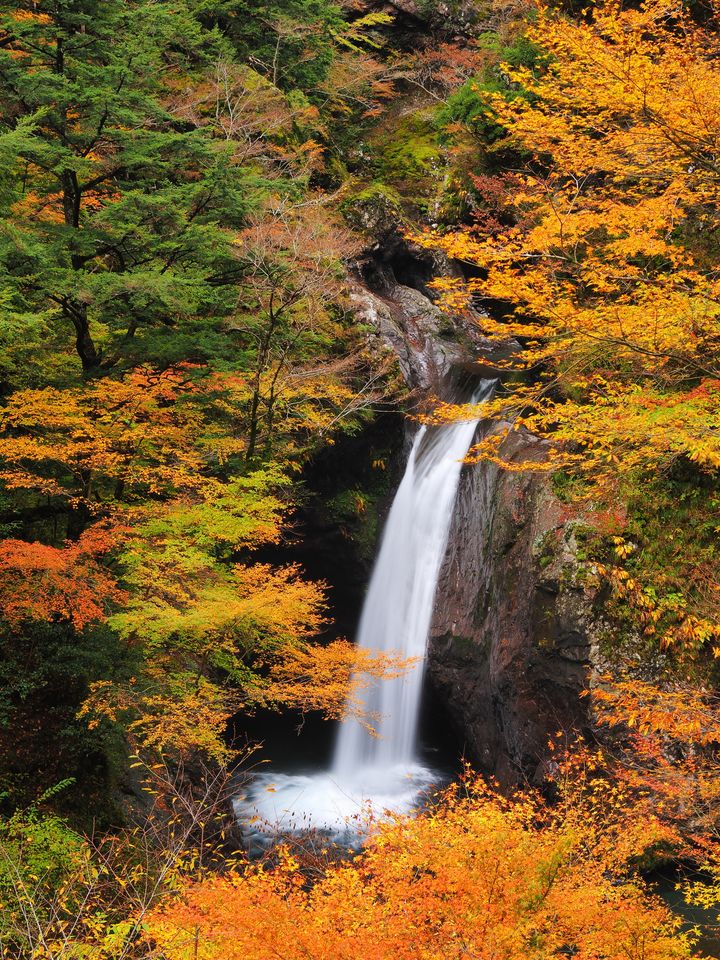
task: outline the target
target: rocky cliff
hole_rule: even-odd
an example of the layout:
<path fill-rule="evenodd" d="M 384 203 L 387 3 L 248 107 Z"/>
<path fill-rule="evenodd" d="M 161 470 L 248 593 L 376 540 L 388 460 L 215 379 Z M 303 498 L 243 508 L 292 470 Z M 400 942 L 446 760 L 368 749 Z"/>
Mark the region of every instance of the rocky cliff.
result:
<path fill-rule="evenodd" d="M 596 595 L 586 588 L 575 537 L 576 523 L 553 493 L 545 474 L 506 471 L 489 464 L 468 465 L 463 475 L 443 573 L 438 589 L 428 664 L 429 678 L 440 694 L 466 743 L 467 758 L 506 784 L 526 778 L 536 782 L 542 781 L 550 759 L 547 740 L 561 730 L 567 736 L 585 725 L 585 706 L 579 695 L 585 685 L 599 624 Z M 531 460 L 538 452 L 539 442 L 528 435 L 513 434 L 506 443 L 505 455 L 511 460 Z"/>

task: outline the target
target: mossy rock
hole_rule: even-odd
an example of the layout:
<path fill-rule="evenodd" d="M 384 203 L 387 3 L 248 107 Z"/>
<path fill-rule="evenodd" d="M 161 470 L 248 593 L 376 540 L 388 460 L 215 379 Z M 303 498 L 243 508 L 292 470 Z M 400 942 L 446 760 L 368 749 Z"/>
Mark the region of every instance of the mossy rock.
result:
<path fill-rule="evenodd" d="M 405 222 L 401 196 L 392 188 L 380 183 L 373 183 L 345 198 L 340 205 L 340 211 L 352 228 L 377 236 L 392 232 Z"/>
<path fill-rule="evenodd" d="M 380 524 L 380 504 L 387 496 L 390 485 L 390 478 L 384 470 L 379 472 L 369 482 L 340 491 L 325 504 L 327 512 L 332 521 L 344 531 L 345 536 L 352 540 L 361 559 L 371 565 L 376 553 Z"/>
<path fill-rule="evenodd" d="M 423 109 L 394 118 L 377 131 L 371 143 L 374 152 L 373 167 L 379 180 L 390 185 L 404 198 L 420 203 L 435 198 L 446 175 L 446 157 L 440 142 L 435 116 L 436 108 Z"/>

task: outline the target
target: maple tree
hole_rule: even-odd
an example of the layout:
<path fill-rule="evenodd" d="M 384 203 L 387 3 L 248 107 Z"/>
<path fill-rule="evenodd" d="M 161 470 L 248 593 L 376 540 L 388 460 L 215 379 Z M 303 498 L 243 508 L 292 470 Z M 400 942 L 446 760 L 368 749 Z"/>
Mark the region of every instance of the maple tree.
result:
<path fill-rule="evenodd" d="M 718 129 L 717 32 L 696 20 L 685 5 L 649 1 L 632 10 L 601 1 L 576 19 L 541 5 L 525 36 L 535 51 L 532 64 L 505 63 L 500 84 L 485 86 L 470 80 L 467 89 L 475 98 L 474 114 L 492 119 L 497 132 L 488 155 L 515 153 L 514 172 L 479 173 L 474 182 L 486 205 L 473 226 L 460 230 L 430 232 L 416 239 L 474 267 L 470 278 L 443 277 L 434 284 L 447 310 L 483 305 L 488 312 L 474 317 L 484 335 L 496 343 L 515 338 L 520 349 L 502 365 L 512 374 L 483 412 L 500 423 L 471 453 L 471 459 L 488 459 L 508 469 L 560 472 L 578 479 L 579 496 L 602 498 L 612 506 L 630 502 L 635 510 L 648 515 L 641 493 L 650 486 L 663 508 L 678 512 L 694 489 L 714 490 L 720 458 L 715 428 L 718 412 L 717 297 L 713 239 L 718 183 L 712 152 Z M 704 644 L 715 650 L 718 633 L 717 582 L 707 567 L 685 579 L 673 576 L 668 564 L 660 568 L 632 535 L 644 523 L 628 513 L 629 536 L 621 523 L 614 532 L 630 547 L 604 566 L 615 591 L 638 613 L 647 636 L 655 623 L 663 643 L 694 651 Z M 503 440 L 510 431 L 527 430 L 547 441 L 532 457 L 507 459 Z M 700 501 L 695 500 L 694 522 L 702 526 Z M 454 417 L 452 407 L 438 410 L 440 420 Z M 674 604 L 674 624 L 660 615 Z"/>
<path fill-rule="evenodd" d="M 350 255 L 356 245 L 348 232 L 336 224 L 320 206 L 304 210 L 283 204 L 267 211 L 238 234 L 235 243 L 236 256 L 243 267 L 242 294 L 242 314 L 231 325 L 237 332 L 241 348 L 251 352 L 250 368 L 247 460 L 255 457 L 261 430 L 264 437 L 265 455 L 271 454 L 275 435 L 275 419 L 280 408 L 293 418 L 304 376 L 312 378 L 305 390 L 306 398 L 315 394 L 318 406 L 334 399 L 342 405 L 351 398 L 347 370 L 344 380 L 333 376 L 332 366 L 326 362 L 332 355 L 334 342 L 343 343 L 339 303 L 344 289 L 341 259 Z M 322 370 L 312 374 L 312 363 L 319 355 L 325 359 L 327 387 L 322 388 Z M 293 378 L 299 385 L 299 390 L 292 387 Z"/>
<path fill-rule="evenodd" d="M 244 475 L 253 397 L 271 379 L 264 447 L 281 438 L 286 464 L 297 451 L 343 417 L 352 417 L 354 361 L 322 365 L 326 341 L 317 333 L 321 346 L 311 343 L 303 357 L 317 360 L 316 367 L 298 367 L 298 358 L 272 342 L 259 385 L 256 373 L 214 371 L 187 363 L 161 370 L 145 367 L 75 387 L 16 391 L 4 406 L 0 428 L 0 476 L 5 490 L 43 538 L 4 541 L 2 606 L 8 663 L 16 663 L 15 650 L 27 625 L 66 624 L 83 637 L 81 650 L 94 648 L 102 630 L 113 632 L 112 648 L 125 651 L 126 666 L 105 662 L 99 677 L 93 658 L 79 666 L 80 676 L 90 667 L 89 690 L 75 687 L 86 702 L 79 719 L 105 737 L 99 717 L 122 721 L 135 741 L 153 749 L 201 749 L 224 756 L 223 733 L 228 716 L 240 709 L 283 704 L 339 715 L 354 655 L 346 644 L 314 649 L 311 641 L 324 622 L 323 586 L 304 580 L 297 566 L 275 568 L 247 560 L 249 552 L 279 541 L 289 481 L 280 466 L 271 464 Z M 33 689 L 40 694 L 47 682 L 40 652 L 55 641 L 39 633 L 34 656 L 36 680 L 14 679 L 9 688 L 10 711 L 18 711 Z M 282 325 L 283 336 L 315 336 L 315 324 L 327 324 L 319 277 L 297 297 L 315 297 L 320 318 L 302 313 Z M 324 683 L 308 688 L 306 678 L 315 655 Z M 378 661 L 365 666 L 376 677 L 397 666 Z M 283 243 L 298 257 L 285 233 L 280 235 L 275 256 L 283 258 Z"/>
<path fill-rule="evenodd" d="M 2 583 L 0 590 L 0 612 L 11 627 L 18 628 L 27 620 L 51 621 L 66 620 L 79 630 L 91 623 L 104 620 L 111 608 L 122 603 L 127 597 L 110 572 L 101 565 L 100 558 L 117 547 L 119 530 L 108 530 L 99 525 L 90 528 L 75 542 L 69 542 L 62 548 L 18 540 L 5 539 L 0 564 Z"/>
<path fill-rule="evenodd" d="M 674 828 L 686 856 L 714 869 L 718 865 L 717 823 L 720 800 L 718 744 L 720 740 L 720 715 L 716 696 L 711 690 L 675 680 L 661 684 L 630 678 L 614 678 L 600 677 L 592 692 L 592 701 L 598 723 L 610 729 L 613 739 L 607 762 L 617 778 L 637 795 L 651 798 L 656 814 Z"/>
<path fill-rule="evenodd" d="M 715 417 L 717 396 L 715 278 L 703 231 L 711 223 L 717 176 L 707 155 L 717 113 L 713 65 L 715 34 L 696 25 L 682 7 L 650 2 L 628 11 L 612 3 L 595 5 L 578 23 L 543 8 L 527 36 L 545 53 L 541 70 L 505 65 L 509 80 L 524 92 L 518 98 L 488 93 L 485 98 L 508 139 L 527 159 L 524 172 L 507 176 L 502 201 L 508 219 L 505 226 L 424 237 L 453 256 L 483 268 L 483 275 L 466 281 L 446 278 L 437 282 L 448 306 L 463 307 L 473 295 L 513 308 L 481 319 L 482 332 L 493 339 L 519 338 L 525 349 L 515 364 L 532 370 L 548 364 L 553 370 L 541 388 L 529 387 L 498 401 L 498 410 L 526 409 L 520 422 L 552 438 L 558 463 L 567 462 L 559 451 L 573 441 L 581 448 L 585 468 L 599 483 L 625 469 L 661 466 L 683 455 L 707 470 L 717 466 L 717 455 L 707 425 Z M 559 384 L 565 393 L 560 403 L 552 398 L 551 384 Z M 690 105 L 702 101 L 702 112 Z"/>
<path fill-rule="evenodd" d="M 274 567 L 237 556 L 279 541 L 285 508 L 281 495 L 289 482 L 277 464 L 243 475 L 226 475 L 245 461 L 247 440 L 224 429 L 224 419 L 234 423 L 247 405 L 255 380 L 184 366 L 164 370 L 136 369 L 121 379 L 102 379 L 72 390 L 18 391 L 3 409 L 0 477 L 8 490 L 32 503 L 50 504 L 75 538 L 61 547 L 20 540 L 5 540 L 0 608 L 12 634 L 28 621 L 68 621 L 79 633 L 95 623 L 105 623 L 128 649 L 135 674 L 94 681 L 81 713 L 96 728 L 99 717 L 123 720 L 130 734 L 147 747 L 198 749 L 224 756 L 223 731 L 230 714 L 259 705 L 290 705 L 340 716 L 353 664 L 361 658 L 343 641 L 322 648 L 310 643 L 326 621 L 324 585 L 305 580 L 297 565 Z M 288 394 L 287 384 L 299 371 L 284 369 L 284 378 L 273 372 L 276 401 L 292 404 L 284 436 L 320 430 L 354 394 L 341 383 L 323 388 L 323 373 L 300 376 L 300 387 Z M 368 678 L 399 670 L 398 661 L 379 657 L 361 663 Z M 318 669 L 316 682 L 307 686 L 314 662 Z M 106 554 L 113 554 L 113 571 L 105 565 Z"/>
<path fill-rule="evenodd" d="M 80 511 L 84 515 L 107 511 L 112 502 L 125 502 L 202 487 L 205 458 L 198 433 L 202 425 L 201 412 L 188 401 L 192 394 L 192 367 L 161 371 L 137 369 L 122 379 L 101 379 L 86 387 L 16 391 L 2 410 L 0 445 L 2 481 L 8 491 L 25 491 L 28 498 L 48 497 L 66 509 Z"/>
<path fill-rule="evenodd" d="M 589 775 L 582 786 L 588 797 L 581 802 L 581 788 L 554 810 L 531 797 L 503 801 L 478 782 L 450 790 L 432 810 L 379 826 L 363 852 L 352 862 L 329 867 L 318 881 L 307 883 L 300 860 L 285 849 L 273 870 L 258 864 L 228 877 L 211 878 L 186 887 L 180 900 L 154 912 L 147 925 L 149 940 L 172 960 L 248 957 L 260 960 L 277 955 L 308 958 L 395 957 L 551 957 L 567 952 L 577 957 L 620 956 L 636 959 L 690 956 L 690 946 L 666 908 L 645 896 L 628 871 L 627 858 L 666 833 L 653 818 L 634 826 L 621 797 L 609 794 L 605 784 Z"/>

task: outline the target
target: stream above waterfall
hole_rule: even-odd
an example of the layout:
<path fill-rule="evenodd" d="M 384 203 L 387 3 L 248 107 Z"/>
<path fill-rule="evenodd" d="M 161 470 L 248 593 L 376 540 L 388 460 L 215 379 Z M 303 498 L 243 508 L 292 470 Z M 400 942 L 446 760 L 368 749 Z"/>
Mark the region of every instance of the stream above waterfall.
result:
<path fill-rule="evenodd" d="M 404 474 L 389 514 L 360 619 L 357 644 L 374 652 L 397 653 L 416 662 L 402 677 L 371 683 L 360 695 L 367 717 L 372 719 L 372 728 L 352 716 L 340 725 L 331 768 L 310 774 L 272 770 L 256 775 L 236 801 L 236 812 L 252 841 L 315 829 L 343 843 L 360 842 L 372 821 L 391 813 L 406 813 L 420 805 L 424 797 L 448 777 L 441 768 L 424 764 L 418 752 L 418 726 L 421 710 L 425 654 L 439 576 L 445 554 L 463 459 L 474 437 L 477 418 L 437 427 L 422 427 L 415 437 Z M 492 393 L 495 381 L 483 381 L 471 399 L 479 404 Z"/>

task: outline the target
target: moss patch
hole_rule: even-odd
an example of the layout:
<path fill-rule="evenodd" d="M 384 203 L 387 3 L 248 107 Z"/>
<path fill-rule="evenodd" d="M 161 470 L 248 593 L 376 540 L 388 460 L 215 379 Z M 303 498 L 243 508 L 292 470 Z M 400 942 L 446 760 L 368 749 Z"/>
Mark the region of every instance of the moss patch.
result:
<path fill-rule="evenodd" d="M 352 228 L 377 235 L 390 231 L 404 222 L 402 198 L 393 188 L 381 183 L 373 183 L 348 195 L 340 205 L 341 213 Z"/>
<path fill-rule="evenodd" d="M 390 478 L 385 470 L 377 470 L 368 484 L 355 486 L 340 491 L 327 502 L 327 510 L 334 523 L 340 527 L 346 537 L 352 540 L 361 559 L 371 566 L 375 556 L 380 528 L 380 507 L 390 488 Z"/>

